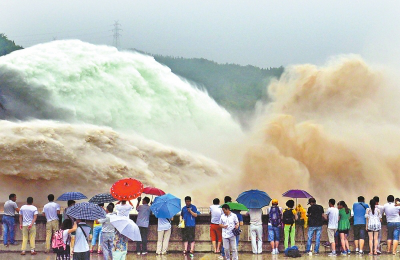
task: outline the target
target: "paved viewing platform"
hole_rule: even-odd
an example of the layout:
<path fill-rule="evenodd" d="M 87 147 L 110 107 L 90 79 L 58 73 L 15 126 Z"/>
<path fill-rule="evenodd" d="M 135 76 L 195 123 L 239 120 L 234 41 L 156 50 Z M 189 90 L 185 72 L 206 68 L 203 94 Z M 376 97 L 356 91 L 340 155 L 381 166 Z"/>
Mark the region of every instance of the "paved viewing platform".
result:
<path fill-rule="evenodd" d="M 197 217 L 196 222 L 197 223 L 195 236 L 196 244 L 195 251 L 200 252 L 207 253 L 212 251 L 212 245 L 210 239 L 209 231 L 210 215 L 208 214 L 202 214 Z M 181 252 L 183 247 L 181 235 L 181 230 L 177 226 L 179 222 L 179 216 L 175 216 L 172 222 L 172 232 L 169 245 L 168 252 Z M 240 242 L 238 248 L 239 252 L 251 252 L 251 247 L 249 227 L 249 217 L 244 215 L 244 224 L 240 238 Z M 37 224 L 36 249 L 39 253 L 44 251 L 46 218 L 40 214 L 37 219 L 36 226 Z M 148 252 L 155 252 L 157 240 L 157 218 L 153 215 L 151 215 L 148 239 Z M 7 252 L 20 251 L 20 246 L 22 239 L 22 234 L 19 228 L 18 216 L 16 216 L 16 240 L 19 245 L 6 247 L 3 244 L 3 230 L 0 228 L 0 252 Z M 304 230 L 302 226 L 296 226 L 296 246 L 298 246 L 301 251 L 304 251 L 307 239 L 307 229 Z M 268 235 L 267 216 L 263 215 L 263 245 L 263 251 L 269 252 L 271 251 L 269 242 L 267 241 Z M 328 239 L 326 230 L 327 226 L 324 225 L 322 230 L 320 252 L 329 251 L 329 248 L 325 248 L 322 244 L 329 240 Z M 349 236 L 350 249 L 354 250 L 352 225 Z M 382 241 L 386 241 L 386 223 L 384 219 L 382 237 Z M 129 251 L 135 251 L 136 246 L 135 242 L 129 241 Z M 280 252 L 284 250 L 283 241 L 283 231 L 281 234 Z M 368 239 L 366 239 L 364 249 L 368 251 Z M 138 216 L 135 214 L 130 216 L 130 218 L 135 221 Z M 91 221 L 86 222 L 91 225 Z M 27 248 L 29 250 L 29 242 Z M 386 246 L 382 249 L 385 250 Z"/>

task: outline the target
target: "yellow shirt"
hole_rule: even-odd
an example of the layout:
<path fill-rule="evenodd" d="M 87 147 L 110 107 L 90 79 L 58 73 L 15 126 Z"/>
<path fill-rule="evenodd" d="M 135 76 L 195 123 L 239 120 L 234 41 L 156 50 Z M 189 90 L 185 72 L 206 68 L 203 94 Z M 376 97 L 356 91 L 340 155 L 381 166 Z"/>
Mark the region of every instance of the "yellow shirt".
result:
<path fill-rule="evenodd" d="M 93 222 L 93 228 L 98 226 L 102 226 L 102 224 L 101 223 L 97 223 L 95 222 L 97 221 Z"/>

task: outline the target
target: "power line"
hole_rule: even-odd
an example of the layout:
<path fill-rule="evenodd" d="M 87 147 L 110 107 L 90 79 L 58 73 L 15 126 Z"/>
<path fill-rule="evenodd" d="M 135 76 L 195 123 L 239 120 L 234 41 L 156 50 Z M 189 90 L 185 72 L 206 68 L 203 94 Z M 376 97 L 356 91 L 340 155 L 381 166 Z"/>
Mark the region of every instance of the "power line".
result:
<path fill-rule="evenodd" d="M 120 37 L 122 36 L 119 32 L 123 30 L 120 28 L 121 24 L 120 25 L 118 21 L 115 21 L 114 25 L 113 23 L 114 29 L 112 30 L 113 34 L 113 44 L 118 50 L 120 46 Z"/>
<path fill-rule="evenodd" d="M 13 39 L 17 38 L 26 37 L 46 35 L 65 33 L 73 32 L 77 32 L 90 30 L 95 29 L 100 29 L 100 27 L 91 27 L 93 28 L 81 29 L 65 31 L 52 32 L 46 33 L 33 34 L 27 35 L 19 35 L 13 36 L 7 35 L 8 38 L 13 38 Z"/>

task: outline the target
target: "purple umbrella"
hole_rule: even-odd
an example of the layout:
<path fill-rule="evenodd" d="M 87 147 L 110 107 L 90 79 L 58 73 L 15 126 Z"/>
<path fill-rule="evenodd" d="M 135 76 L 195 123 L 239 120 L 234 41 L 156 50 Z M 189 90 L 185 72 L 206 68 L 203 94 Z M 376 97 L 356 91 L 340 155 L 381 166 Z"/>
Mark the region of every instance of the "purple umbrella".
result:
<path fill-rule="evenodd" d="M 290 190 L 289 190 L 281 195 L 284 197 L 296 198 L 296 206 L 297 204 L 297 198 L 310 198 L 314 197 L 307 192 L 303 190 L 294 189 Z"/>

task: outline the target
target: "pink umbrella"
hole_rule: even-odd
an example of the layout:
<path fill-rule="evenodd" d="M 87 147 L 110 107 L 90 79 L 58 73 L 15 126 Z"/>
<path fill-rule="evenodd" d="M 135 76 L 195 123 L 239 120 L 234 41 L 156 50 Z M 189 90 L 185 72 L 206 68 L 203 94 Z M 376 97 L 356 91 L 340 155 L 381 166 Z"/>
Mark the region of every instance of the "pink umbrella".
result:
<path fill-rule="evenodd" d="M 151 195 L 161 196 L 166 194 L 165 193 L 163 190 L 153 187 L 146 187 L 143 189 L 143 193 Z"/>
<path fill-rule="evenodd" d="M 165 193 L 163 190 L 153 187 L 146 187 L 143 189 L 143 193 L 147 194 L 152 195 L 152 199 L 153 199 L 153 195 L 157 196 L 161 196 L 166 194 Z"/>

